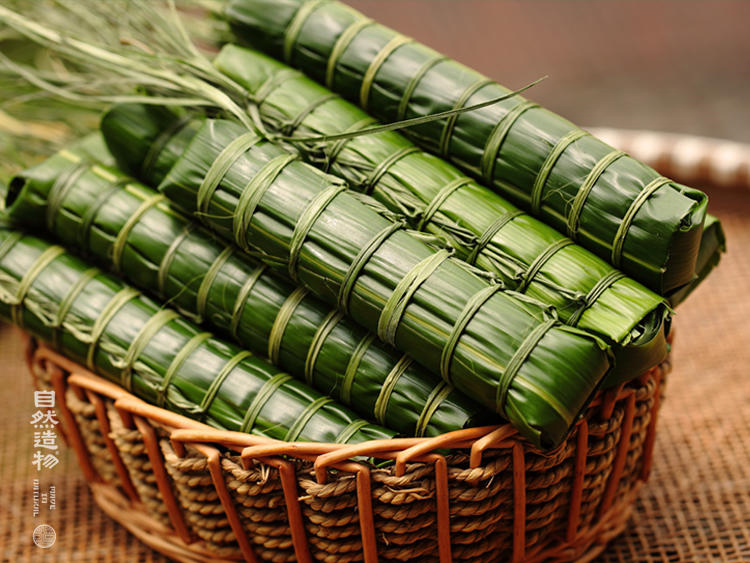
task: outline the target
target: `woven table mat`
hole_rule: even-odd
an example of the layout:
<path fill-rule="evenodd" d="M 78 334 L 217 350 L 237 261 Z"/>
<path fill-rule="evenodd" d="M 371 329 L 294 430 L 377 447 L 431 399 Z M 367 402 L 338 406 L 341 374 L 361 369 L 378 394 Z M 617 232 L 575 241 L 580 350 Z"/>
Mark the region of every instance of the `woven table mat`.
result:
<path fill-rule="evenodd" d="M 674 363 L 659 421 L 653 472 L 637 503 L 636 515 L 627 532 L 613 543 L 597 561 L 604 563 L 627 562 L 750 562 L 750 343 L 750 193 L 724 189 L 711 192 L 711 211 L 723 220 L 731 248 L 718 270 L 681 306 L 675 319 L 677 338 Z M 61 444 L 60 465 L 38 472 L 32 464 L 34 429 L 29 422 L 35 410 L 30 377 L 23 361 L 23 347 L 18 331 L 0 326 L 0 356 L 2 360 L 0 404 L 0 559 L 4 562 L 163 562 L 164 558 L 142 545 L 96 507 L 71 451 Z M 40 517 L 32 516 L 33 480 L 39 478 L 41 491 L 56 486 L 56 510 L 50 511 L 42 504 Z M 32 545 L 32 530 L 40 523 L 52 524 L 57 533 L 57 543 L 47 551 Z"/>

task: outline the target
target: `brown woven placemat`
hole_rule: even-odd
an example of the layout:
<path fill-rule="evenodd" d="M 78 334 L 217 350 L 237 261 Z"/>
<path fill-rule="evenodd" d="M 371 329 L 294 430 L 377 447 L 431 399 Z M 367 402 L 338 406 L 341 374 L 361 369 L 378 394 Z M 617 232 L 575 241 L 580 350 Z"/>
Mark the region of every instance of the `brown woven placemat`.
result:
<path fill-rule="evenodd" d="M 667 398 L 660 416 L 653 473 L 638 501 L 636 517 L 627 533 L 614 542 L 599 560 L 603 563 L 626 562 L 750 562 L 750 320 L 750 194 L 741 191 L 719 190 L 712 193 L 712 211 L 724 221 L 731 249 L 716 273 L 681 307 L 675 320 L 678 332 L 673 373 L 668 383 Z M 30 379 L 22 359 L 22 345 L 18 334 L 8 327 L 0 329 L 0 356 L 2 360 L 0 404 L 0 559 L 5 562 L 161 562 L 165 559 L 146 548 L 96 508 L 72 454 L 61 444 L 60 465 L 38 473 L 32 462 L 34 428 L 28 423 L 35 410 Z M 56 510 L 49 512 L 43 504 L 40 517 L 32 517 L 33 479 L 39 477 L 42 492 L 52 485 L 56 487 Z M 57 530 L 57 543 L 49 550 L 34 547 L 31 537 L 34 527 L 46 521 Z"/>

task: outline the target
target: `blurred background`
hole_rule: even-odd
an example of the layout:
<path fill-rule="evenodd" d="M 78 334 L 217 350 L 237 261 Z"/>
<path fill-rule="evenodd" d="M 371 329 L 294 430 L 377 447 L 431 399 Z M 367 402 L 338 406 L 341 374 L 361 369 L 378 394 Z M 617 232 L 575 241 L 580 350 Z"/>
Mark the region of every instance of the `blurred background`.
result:
<path fill-rule="evenodd" d="M 743 0 L 515 0 L 348 0 L 349 4 L 378 20 L 482 72 L 513 89 L 546 74 L 550 78 L 534 88 L 527 96 L 581 125 L 650 129 L 710 136 L 750 142 L 750 2 Z"/>

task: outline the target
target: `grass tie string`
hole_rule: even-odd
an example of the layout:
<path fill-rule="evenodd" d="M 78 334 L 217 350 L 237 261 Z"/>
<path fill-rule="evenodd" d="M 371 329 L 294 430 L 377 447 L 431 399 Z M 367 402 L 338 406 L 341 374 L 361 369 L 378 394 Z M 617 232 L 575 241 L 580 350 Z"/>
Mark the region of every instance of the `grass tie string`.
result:
<path fill-rule="evenodd" d="M 417 231 L 423 231 L 443 204 L 454 192 L 462 187 L 472 183 L 472 179 L 465 177 L 458 177 L 442 187 L 436 195 L 425 208 L 421 214 L 421 218 L 416 228 Z"/>
<path fill-rule="evenodd" d="M 290 240 L 288 268 L 289 276 L 296 282 L 298 278 L 297 266 L 302 247 L 309 233 L 317 220 L 335 198 L 344 191 L 348 189 L 345 184 L 333 183 L 315 196 L 301 214 L 296 224 Z"/>
<path fill-rule="evenodd" d="M 650 196 L 660 188 L 673 182 L 668 177 L 659 176 L 646 185 L 631 204 L 621 222 L 615 235 L 612 248 L 611 261 L 614 266 L 618 268 L 621 266 L 623 247 L 633 221 L 637 213 Z"/>
<path fill-rule="evenodd" d="M 334 309 L 328 313 L 321 325 L 316 331 L 306 357 L 304 375 L 305 373 L 305 380 L 309 385 L 313 385 L 315 365 L 321 350 L 327 338 L 335 327 L 345 317 L 342 313 Z"/>
<path fill-rule="evenodd" d="M 340 153 L 351 138 L 345 136 L 330 145 L 330 149 L 325 149 L 326 159 L 326 165 L 324 169 L 325 173 L 329 171 L 331 166 L 334 164 Z M 343 131 L 344 134 L 357 132 L 362 130 L 373 124 L 377 123 L 376 120 L 368 116 L 356 122 Z"/>
<path fill-rule="evenodd" d="M 328 93 L 313 101 L 306 107 L 290 122 L 280 127 L 281 134 L 288 136 L 293 135 L 296 130 L 301 126 L 305 119 L 311 115 L 316 110 L 328 102 L 340 97 L 334 93 Z"/>
<path fill-rule="evenodd" d="M 252 96 L 252 101 L 259 107 L 262 105 L 271 93 L 282 85 L 285 81 L 304 76 L 301 72 L 296 70 L 286 68 L 288 69 L 282 69 L 272 75 L 263 83 L 259 87 Z"/>
<path fill-rule="evenodd" d="M 537 256 L 524 273 L 520 284 L 516 290 L 520 293 L 524 293 L 537 275 L 548 261 L 559 251 L 568 246 L 574 244 L 572 240 L 564 238 L 549 245 L 542 253 Z"/>
<path fill-rule="evenodd" d="M 196 197 L 197 198 L 196 205 L 198 212 L 201 217 L 208 213 L 208 207 L 213 196 L 221 181 L 230 168 L 237 159 L 262 139 L 256 132 L 248 132 L 236 138 L 221 151 L 209 168 L 200 184 Z"/>
<path fill-rule="evenodd" d="M 284 301 L 278 312 L 271 329 L 268 340 L 268 350 L 267 355 L 272 363 L 277 364 L 279 359 L 280 350 L 284 333 L 293 313 L 309 292 L 305 287 L 301 286 L 295 289 Z"/>
<path fill-rule="evenodd" d="M 385 227 L 379 232 L 361 249 L 352 262 L 342 280 L 339 290 L 337 301 L 338 309 L 344 313 L 348 314 L 352 290 L 359 276 L 363 269 L 372 257 L 392 234 L 405 227 L 405 223 L 392 223 Z"/>
<path fill-rule="evenodd" d="M 324 4 L 330 2 L 330 0 L 313 0 L 306 3 L 302 4 L 290 22 L 284 33 L 283 55 L 286 62 L 291 65 L 292 52 L 302 27 L 312 12 Z"/>
<path fill-rule="evenodd" d="M 97 348 L 104 331 L 109 323 L 122 307 L 131 300 L 140 295 L 138 291 L 130 287 L 126 287 L 117 292 L 100 313 L 93 326 L 86 361 L 86 365 L 90 371 L 95 371 L 94 359 Z"/>
<path fill-rule="evenodd" d="M 238 329 L 240 321 L 250 293 L 257 282 L 266 269 L 267 265 L 263 264 L 254 269 L 241 288 L 234 303 L 232 310 L 232 314 L 230 324 L 230 333 L 234 339 L 238 339 Z"/>
<path fill-rule="evenodd" d="M 423 437 L 425 434 L 430 421 L 441 404 L 445 399 L 453 390 L 451 386 L 445 382 L 441 382 L 433 389 L 428 398 L 423 409 L 420 414 L 416 424 L 414 433 L 416 437 Z"/>
<path fill-rule="evenodd" d="M 503 143 L 516 121 L 528 110 L 539 107 L 538 104 L 524 100 L 508 112 L 497 122 L 486 142 L 481 161 L 481 176 L 487 185 L 494 186 L 494 172 L 497 159 Z"/>
<path fill-rule="evenodd" d="M 270 398 L 275 392 L 281 386 L 292 379 L 291 375 L 281 372 L 276 374 L 265 382 L 252 401 L 244 417 L 240 431 L 248 434 L 253 428 L 262 409 Z"/>
<path fill-rule="evenodd" d="M 46 224 L 48 232 L 54 232 L 55 223 L 62 204 L 67 194 L 72 187 L 89 168 L 89 164 L 76 155 L 66 151 L 61 151 L 60 155 L 73 157 L 68 160 L 79 163 L 67 172 L 57 177 L 49 191 L 47 198 L 46 217 Z"/>
<path fill-rule="evenodd" d="M 159 264 L 157 275 L 157 288 L 159 296 L 163 298 L 167 295 L 165 291 L 170 268 L 178 249 L 190 234 L 197 226 L 193 223 L 187 223 L 179 235 L 173 241 L 168 248 Z"/>
<path fill-rule="evenodd" d="M 475 264 L 480 254 L 491 241 L 498 232 L 512 221 L 518 217 L 526 214 L 520 210 L 515 210 L 504 214 L 499 217 L 492 223 L 488 227 L 476 241 L 472 250 L 465 261 L 471 265 Z"/>
<path fill-rule="evenodd" d="M 530 205 L 531 209 L 534 214 L 540 214 L 542 198 L 545 185 L 553 168 L 566 149 L 581 138 L 591 135 L 587 132 L 580 129 L 574 129 L 564 136 L 560 138 L 553 148 L 547 156 L 535 179 L 530 196 Z"/>
<path fill-rule="evenodd" d="M 244 360 L 253 355 L 248 351 L 242 350 L 229 359 L 211 383 L 195 413 L 200 416 L 204 417 L 215 398 L 221 386 L 233 370 Z"/>
<path fill-rule="evenodd" d="M 344 404 L 351 404 L 351 391 L 355 377 L 362 360 L 368 349 L 375 339 L 374 335 L 367 333 L 360 341 L 352 354 L 345 370 L 344 376 L 342 380 L 339 398 Z"/>
<path fill-rule="evenodd" d="M 377 334 L 381 340 L 391 345 L 395 345 L 395 336 L 405 310 L 414 294 L 418 289 L 452 253 L 444 249 L 438 251 L 419 262 L 406 274 L 398 284 L 387 301 L 378 320 Z"/>
<path fill-rule="evenodd" d="M 334 44 L 330 54 L 326 63 L 326 71 L 325 84 L 328 89 L 333 89 L 333 85 L 336 67 L 341 56 L 352 41 L 361 31 L 367 27 L 376 24 L 372 19 L 358 15 L 358 18 L 348 27 L 344 30 Z"/>
<path fill-rule="evenodd" d="M 362 81 L 360 91 L 360 105 L 363 110 L 367 111 L 369 103 L 369 97 L 372 86 L 377 73 L 388 58 L 399 48 L 403 46 L 415 42 L 411 38 L 398 34 L 391 39 L 372 60 L 365 72 Z"/>
<path fill-rule="evenodd" d="M 121 273 L 121 266 L 122 256 L 130 233 L 134 227 L 146 212 L 153 207 L 163 201 L 166 201 L 166 197 L 162 194 L 154 194 L 141 203 L 134 213 L 131 215 L 118 233 L 113 243 L 112 250 L 112 263 L 114 271 L 119 274 Z"/>
<path fill-rule="evenodd" d="M 83 215 L 76 236 L 77 244 L 79 248 L 88 248 L 91 229 L 100 210 L 111 198 L 125 188 L 133 179 L 128 178 L 120 178 L 107 190 L 99 194 L 92 204 Z"/>
<path fill-rule="evenodd" d="M 454 129 L 458 118 L 458 114 L 454 114 L 447 119 L 442 132 L 439 145 L 439 154 L 445 158 L 449 153 L 450 144 Z M 490 79 L 480 78 L 467 88 L 461 95 L 452 108 L 455 110 L 462 108 L 474 94 L 486 86 L 494 84 L 494 81 Z"/>
<path fill-rule="evenodd" d="M 348 424 L 341 432 L 334 441 L 336 443 L 345 444 L 360 430 L 364 427 L 370 425 L 368 421 L 360 419 L 361 420 L 355 420 Z"/>
<path fill-rule="evenodd" d="M 450 370 L 455 351 L 462 336 L 468 325 L 482 306 L 494 295 L 504 288 L 499 284 L 491 284 L 476 293 L 468 300 L 463 309 L 457 318 L 443 347 L 440 360 L 440 373 L 443 380 L 448 383 L 452 384 L 452 379 Z"/>
<path fill-rule="evenodd" d="M 213 262 L 207 271 L 200 285 L 196 295 L 196 313 L 200 323 L 204 321 L 206 307 L 209 293 L 214 282 L 220 270 L 234 252 L 234 248 L 230 246 L 223 249 Z"/>
<path fill-rule="evenodd" d="M 374 406 L 373 415 L 380 425 L 386 425 L 386 411 L 394 388 L 400 378 L 411 365 L 413 361 L 410 357 L 403 355 L 398 361 L 387 375 L 382 384 L 381 390 L 376 399 Z"/>
<path fill-rule="evenodd" d="M 84 272 L 81 276 L 71 287 L 66 295 L 61 301 L 51 327 L 55 330 L 52 335 L 52 344 L 55 350 L 60 350 L 60 344 L 59 340 L 62 327 L 66 317 L 73 303 L 78 296 L 93 278 L 102 273 L 98 268 L 93 267 Z"/>
<path fill-rule="evenodd" d="M 193 119 L 193 115 L 188 113 L 179 119 L 169 124 L 165 129 L 160 132 L 148 148 L 146 155 L 143 160 L 140 171 L 140 177 L 150 179 L 154 168 L 161 154 L 169 142 L 183 130 Z"/>
<path fill-rule="evenodd" d="M 145 323 L 129 346 L 123 361 L 123 368 L 121 372 L 120 379 L 121 385 L 130 392 L 132 389 L 132 371 L 135 363 L 143 351 L 155 334 L 170 322 L 180 317 L 176 311 L 168 309 L 162 309 Z"/>
<path fill-rule="evenodd" d="M 167 391 L 172 380 L 189 356 L 196 351 L 198 347 L 211 337 L 211 333 L 203 332 L 194 335 L 175 356 L 169 365 L 161 382 L 157 389 L 156 403 L 160 408 L 165 406 Z"/>
<path fill-rule="evenodd" d="M 233 236 L 235 241 L 243 250 L 248 251 L 247 235 L 252 219 L 263 196 L 286 167 L 298 157 L 293 154 L 283 154 L 275 157 L 266 163 L 250 180 L 242 191 L 232 218 L 233 222 Z"/>
<path fill-rule="evenodd" d="M 496 395 L 496 411 L 499 413 L 505 413 L 505 405 L 509 388 L 521 368 L 533 350 L 550 329 L 557 324 L 557 319 L 550 319 L 545 322 L 536 326 L 528 335 L 517 349 L 501 375 L 498 383 Z M 570 422 L 573 416 L 557 402 L 552 402 L 557 405 L 556 409 L 560 414 L 564 414 L 566 421 Z"/>
<path fill-rule="evenodd" d="M 297 440 L 308 423 L 313 416 L 324 407 L 329 404 L 335 402 L 332 398 L 325 396 L 321 396 L 309 404 L 290 428 L 284 437 L 284 441 L 292 442 Z"/>
<path fill-rule="evenodd" d="M 408 146 L 400 149 L 390 155 L 379 163 L 371 172 L 363 183 L 363 187 L 362 191 L 367 194 L 371 194 L 375 187 L 389 170 L 402 159 L 412 154 L 421 153 L 420 149 L 414 146 Z"/>
<path fill-rule="evenodd" d="M 596 164 L 591 170 L 577 192 L 569 213 L 567 220 L 567 236 L 573 240 L 577 239 L 580 217 L 582 211 L 586 201 L 591 191 L 598 180 L 605 170 L 618 159 L 627 155 L 623 151 L 617 150 L 613 150 L 602 158 Z"/>
<path fill-rule="evenodd" d="M 582 316 L 598 299 L 603 293 L 618 281 L 626 277 L 623 273 L 617 270 L 613 270 L 598 280 L 585 297 L 580 308 L 575 311 L 566 324 L 572 326 L 576 326 Z"/>
<path fill-rule="evenodd" d="M 14 323 L 20 327 L 23 326 L 22 320 L 23 302 L 30 288 L 34 281 L 47 266 L 58 257 L 66 251 L 61 246 L 50 246 L 38 257 L 32 265 L 25 273 L 19 282 L 11 309 L 11 317 Z"/>
<path fill-rule="evenodd" d="M 450 60 L 449 57 L 437 54 L 426 61 L 412 77 L 407 85 L 401 98 L 397 112 L 397 120 L 400 121 L 404 119 L 412 96 L 421 81 L 430 70 L 440 63 Z"/>

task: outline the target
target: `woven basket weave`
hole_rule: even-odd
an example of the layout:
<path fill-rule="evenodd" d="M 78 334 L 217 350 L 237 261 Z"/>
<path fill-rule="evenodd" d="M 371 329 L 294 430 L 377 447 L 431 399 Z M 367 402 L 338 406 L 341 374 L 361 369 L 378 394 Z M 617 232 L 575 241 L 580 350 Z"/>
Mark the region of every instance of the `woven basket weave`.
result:
<path fill-rule="evenodd" d="M 171 558 L 182 562 L 265 561 L 275 562 L 434 561 L 510 561 L 514 563 L 588 561 L 625 527 L 636 493 L 649 474 L 660 395 L 670 365 L 668 361 L 629 384 L 599 395 L 566 441 L 553 452 L 537 452 L 508 425 L 463 430 L 428 439 L 398 439 L 351 445 L 282 442 L 233 432 L 220 431 L 146 403 L 29 338 L 28 363 L 38 387 L 56 390 L 63 437 L 74 450 L 98 505 L 142 541 Z"/>

